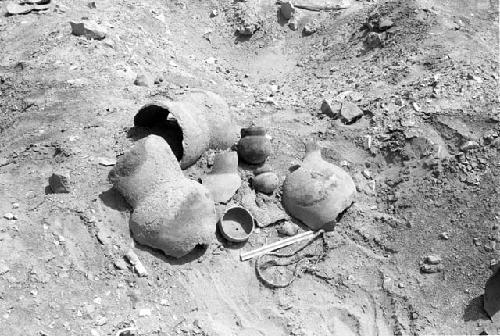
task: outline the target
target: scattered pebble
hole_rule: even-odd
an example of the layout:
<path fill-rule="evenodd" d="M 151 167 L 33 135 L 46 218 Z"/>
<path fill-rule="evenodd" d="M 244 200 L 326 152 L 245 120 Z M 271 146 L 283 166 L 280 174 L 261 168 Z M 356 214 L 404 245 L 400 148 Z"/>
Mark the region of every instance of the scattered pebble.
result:
<path fill-rule="evenodd" d="M 375 32 L 372 32 L 368 33 L 365 39 L 365 44 L 366 44 L 368 48 L 373 48 L 382 47 L 383 45 L 383 41 L 381 35 Z"/>
<path fill-rule="evenodd" d="M 144 308 L 139 310 L 139 316 L 142 317 L 151 316 L 152 313 L 150 309 Z"/>
<path fill-rule="evenodd" d="M 90 23 L 84 23 L 70 22 L 71 28 L 72 30 L 72 34 L 76 36 L 83 36 L 87 38 L 89 40 L 93 39 L 96 40 L 101 40 L 105 38 L 106 36 L 107 35 L 94 24 Z"/>
<path fill-rule="evenodd" d="M 496 246 L 496 241 L 491 240 L 487 242 L 484 246 L 485 251 L 487 252 L 491 252 L 495 250 Z"/>
<path fill-rule="evenodd" d="M 98 326 L 102 326 L 106 324 L 107 322 L 107 321 L 106 317 L 105 317 L 101 315 L 102 316 L 98 316 L 95 322 L 96 325 Z"/>
<path fill-rule="evenodd" d="M 32 11 L 33 7 L 28 5 L 20 5 L 13 2 L 7 3 L 5 8 L 6 10 L 8 15 L 21 15 L 30 13 Z"/>
<path fill-rule="evenodd" d="M 460 148 L 460 150 L 465 152 L 470 150 L 475 149 L 479 147 L 479 144 L 477 142 L 473 141 L 466 141 Z"/>
<path fill-rule="evenodd" d="M 150 78 L 145 74 L 138 74 L 135 80 L 134 81 L 134 85 L 138 86 L 147 87 L 151 86 L 152 84 L 152 82 Z"/>
<path fill-rule="evenodd" d="M 447 232 L 443 232 L 439 234 L 439 238 L 443 240 L 448 240 L 449 238 L 449 234 Z"/>
<path fill-rule="evenodd" d="M 110 158 L 102 157 L 98 159 L 98 161 L 99 165 L 106 166 L 114 166 L 116 163 L 116 159 L 114 158 Z"/>
<path fill-rule="evenodd" d="M 3 217 L 8 220 L 15 220 L 18 218 L 12 213 L 5 213 Z"/>
<path fill-rule="evenodd" d="M 378 28 L 380 31 L 384 31 L 392 27 L 394 24 L 392 20 L 388 18 L 381 18 L 379 19 Z"/>
<path fill-rule="evenodd" d="M 332 100 L 333 99 L 324 99 L 322 103 L 320 108 L 322 113 L 333 119 L 337 119 L 339 115 L 341 107 L 341 104 Z"/>
<path fill-rule="evenodd" d="M 349 102 L 343 102 L 342 105 L 340 112 L 340 117 L 342 122 L 346 124 L 350 124 L 354 122 L 363 116 L 363 112 L 356 104 Z"/>
<path fill-rule="evenodd" d="M 134 268 L 137 274 L 141 277 L 147 277 L 148 273 L 146 269 L 141 262 L 138 257 L 132 249 L 129 249 L 125 255 L 125 256 Z"/>
<path fill-rule="evenodd" d="M 288 25 L 288 26 L 291 30 L 296 31 L 298 28 L 298 21 L 294 18 L 293 18 L 289 20 Z"/>
<path fill-rule="evenodd" d="M 362 171 L 363 176 L 367 179 L 372 179 L 372 174 L 370 170 L 366 169 Z"/>
<path fill-rule="evenodd" d="M 2 275 L 10 271 L 10 268 L 5 264 L 3 260 L 0 260 L 0 275 Z"/>
<path fill-rule="evenodd" d="M 53 173 L 51 177 L 49 177 L 49 185 L 53 193 L 69 193 L 70 191 L 70 178 L 69 173 Z"/>
<path fill-rule="evenodd" d="M 425 257 L 424 262 L 431 265 L 436 265 L 440 263 L 441 263 L 442 260 L 440 256 L 434 255 L 429 255 Z"/>
<path fill-rule="evenodd" d="M 114 261 L 114 266 L 119 270 L 127 270 L 128 268 L 128 264 L 121 258 Z"/>
<path fill-rule="evenodd" d="M 309 36 L 315 33 L 316 33 L 317 29 L 317 25 L 314 23 L 309 23 L 305 25 L 303 29 L 303 33 L 305 36 Z"/>
<path fill-rule="evenodd" d="M 433 273 L 437 273 L 442 271 L 443 270 L 442 265 L 435 265 L 423 264 L 420 269 L 422 273 L 429 273 L 427 274 Z"/>
<path fill-rule="evenodd" d="M 299 229 L 299 227 L 295 224 L 291 222 L 286 221 L 279 226 L 277 230 L 279 234 L 290 236 L 293 236 L 297 234 Z"/>

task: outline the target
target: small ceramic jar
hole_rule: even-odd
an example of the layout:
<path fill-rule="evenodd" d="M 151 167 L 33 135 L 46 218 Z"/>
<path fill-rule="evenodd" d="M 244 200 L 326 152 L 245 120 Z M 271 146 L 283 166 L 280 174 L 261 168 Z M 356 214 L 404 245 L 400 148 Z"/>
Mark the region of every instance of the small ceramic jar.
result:
<path fill-rule="evenodd" d="M 246 162 L 252 164 L 261 164 L 265 162 L 267 158 L 272 152 L 271 143 L 265 128 L 261 127 L 249 127 L 241 130 L 241 138 L 238 144 L 238 153 L 241 159 Z"/>

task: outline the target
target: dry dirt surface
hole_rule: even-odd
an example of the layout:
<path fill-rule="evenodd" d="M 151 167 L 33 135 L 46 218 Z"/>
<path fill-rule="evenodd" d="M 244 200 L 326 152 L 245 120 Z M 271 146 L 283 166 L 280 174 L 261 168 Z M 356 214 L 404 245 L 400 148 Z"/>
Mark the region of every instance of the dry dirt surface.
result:
<path fill-rule="evenodd" d="M 498 2 L 481 0 L 342 1 L 344 9 L 329 11 L 296 10 L 298 29 L 292 31 L 278 13 L 279 5 L 271 1 L 242 1 L 216 0 L 85 1 L 51 0 L 44 9 L 21 15 L 5 15 L 10 2 L 0 1 L 0 236 L 0 335 L 222 335 L 269 336 L 477 334 L 500 334 L 500 324 L 491 321 L 482 308 L 485 284 L 500 257 L 500 119 L 498 81 Z M 240 253 L 279 239 L 276 223 L 256 231 L 245 245 L 231 245 L 222 239 L 179 260 L 133 242 L 129 229 L 130 208 L 107 180 L 115 158 L 129 150 L 135 141 L 130 132 L 137 109 L 154 99 L 180 97 L 189 87 L 215 91 L 228 102 L 234 119 L 242 126 L 257 125 L 267 127 L 274 153 L 268 160 L 283 180 L 290 168 L 303 160 L 305 139 L 319 140 L 325 160 L 341 165 L 354 179 L 358 192 L 356 201 L 343 215 L 334 229 L 325 235 L 326 255 L 318 262 L 305 268 L 288 288 L 270 289 L 257 279 L 253 261 L 240 262 Z M 363 113 L 348 124 L 320 111 L 323 100 L 355 103 Z M 72 35 L 70 22 L 94 22 L 105 34 L 104 40 Z M 52 194 L 47 184 L 51 174 L 64 171 L 70 173 L 70 193 Z M 282 213 L 279 192 L 273 196 L 256 195 L 256 204 L 270 214 Z M 213 152 L 208 152 L 184 174 L 196 180 L 209 170 Z M 132 248 L 148 272 L 140 277 L 124 256 Z M 232 202 L 253 191 L 247 186 L 251 171 L 240 166 L 244 184 Z M 252 37 L 234 34 L 239 25 L 250 22 L 257 28 Z M 334 1 L 307 1 L 303 4 L 341 4 Z M 436 266 L 423 261 L 428 255 L 435 256 Z M 143 75 L 144 85 L 134 85 L 137 75 Z M 311 35 L 302 32 L 305 25 L 316 30 Z"/>

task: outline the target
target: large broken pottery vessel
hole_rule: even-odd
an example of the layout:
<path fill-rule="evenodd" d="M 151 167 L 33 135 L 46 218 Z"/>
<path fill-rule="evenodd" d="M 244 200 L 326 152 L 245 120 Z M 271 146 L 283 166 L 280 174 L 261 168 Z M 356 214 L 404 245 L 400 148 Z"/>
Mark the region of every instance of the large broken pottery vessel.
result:
<path fill-rule="evenodd" d="M 227 149 L 236 143 L 238 139 L 238 126 L 231 121 L 228 104 L 221 97 L 212 92 L 200 90 L 191 90 L 181 98 L 173 101 L 165 100 L 156 101 L 142 107 L 134 118 L 134 126 L 150 129 L 152 133 L 159 135 L 165 138 L 170 145 L 180 163 L 182 169 L 186 168 L 195 163 L 204 152 L 209 149 Z"/>
<path fill-rule="evenodd" d="M 301 166 L 286 177 L 283 187 L 283 205 L 290 215 L 298 219 L 315 231 L 329 223 L 334 223 L 340 213 L 341 213 L 353 203 L 354 197 L 356 192 L 354 183 L 349 174 L 339 167 L 324 160 L 321 156 L 320 147 L 315 143 L 311 142 L 306 145 L 306 154 Z"/>
<path fill-rule="evenodd" d="M 215 202 L 228 202 L 241 185 L 241 179 L 238 170 L 238 156 L 236 152 L 224 152 L 216 155 L 214 159 L 214 165 L 211 172 L 202 178 L 202 183 L 210 192 Z"/>
<path fill-rule="evenodd" d="M 110 180 L 117 189 L 134 209 L 130 221 L 130 228 L 136 241 L 142 244 L 155 248 L 161 249 L 165 254 L 176 257 L 180 257 L 187 254 L 198 245 L 209 245 L 215 235 L 216 225 L 216 216 L 214 203 L 209 191 L 202 185 L 185 177 L 170 147 L 163 138 L 155 135 L 151 135 L 138 141 L 131 151 L 120 157 L 110 175 Z"/>

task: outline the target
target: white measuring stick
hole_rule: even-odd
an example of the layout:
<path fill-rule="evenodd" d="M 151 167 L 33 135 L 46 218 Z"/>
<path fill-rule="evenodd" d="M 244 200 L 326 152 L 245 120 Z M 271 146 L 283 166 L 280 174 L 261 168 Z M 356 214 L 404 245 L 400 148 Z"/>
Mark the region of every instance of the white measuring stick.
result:
<path fill-rule="evenodd" d="M 323 233 L 323 229 L 316 232 L 312 231 L 307 231 L 289 238 L 284 239 L 261 247 L 249 252 L 243 253 L 240 256 L 241 262 L 273 251 L 277 249 L 285 247 L 297 242 L 305 240 L 309 238 L 312 238 L 319 234 Z"/>

